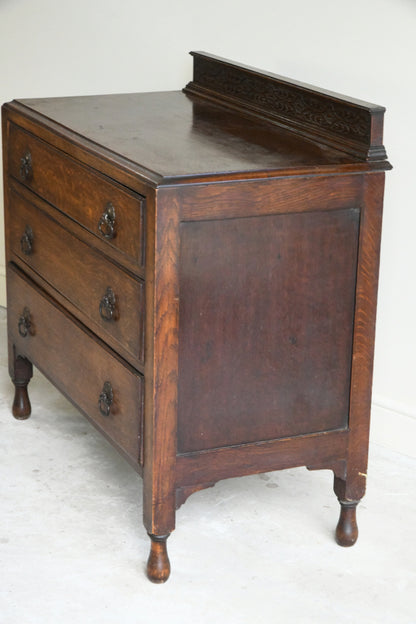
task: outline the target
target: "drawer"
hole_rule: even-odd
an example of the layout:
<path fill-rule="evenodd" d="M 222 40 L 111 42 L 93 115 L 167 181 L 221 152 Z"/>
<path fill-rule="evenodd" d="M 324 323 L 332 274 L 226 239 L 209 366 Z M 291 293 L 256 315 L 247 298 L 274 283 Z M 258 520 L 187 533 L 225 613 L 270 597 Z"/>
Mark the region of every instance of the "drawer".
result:
<path fill-rule="evenodd" d="M 9 146 L 9 170 L 11 175 L 97 236 L 122 253 L 140 267 L 144 266 L 144 200 L 108 178 L 82 165 L 75 160 L 13 124 L 10 124 Z"/>
<path fill-rule="evenodd" d="M 8 320 L 9 334 L 18 354 L 26 357 L 48 376 L 53 383 L 84 412 L 101 431 L 137 463 L 141 455 L 143 378 L 128 365 L 117 358 L 63 309 L 44 293 L 37 288 L 19 271 L 9 264 L 7 274 L 8 298 Z"/>
<path fill-rule="evenodd" d="M 144 305 L 144 283 L 139 279 L 132 277 L 111 262 L 104 256 L 69 232 L 43 211 L 19 195 L 14 189 L 10 190 L 10 208 L 8 212 L 8 236 L 10 251 L 35 271 L 76 308 L 76 315 L 96 333 L 134 365 L 143 363 Z"/>

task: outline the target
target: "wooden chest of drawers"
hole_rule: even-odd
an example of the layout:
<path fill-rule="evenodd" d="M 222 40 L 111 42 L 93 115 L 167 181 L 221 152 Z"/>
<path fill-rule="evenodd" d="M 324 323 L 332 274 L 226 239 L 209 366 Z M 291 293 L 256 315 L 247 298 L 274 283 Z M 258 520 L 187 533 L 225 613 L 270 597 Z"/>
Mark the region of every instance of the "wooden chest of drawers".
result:
<path fill-rule="evenodd" d="M 181 92 L 119 95 L 15 101 L 3 107 L 4 166 L 10 374 L 15 386 L 14 417 L 27 419 L 31 410 L 27 389 L 34 363 L 124 455 L 144 478 L 143 520 L 152 542 L 147 574 L 155 583 L 167 580 L 170 568 L 165 541 L 175 525 L 175 510 L 191 494 L 224 478 L 296 466 L 332 469 L 341 512 L 336 534 L 340 545 L 352 545 L 358 536 L 355 508 L 365 491 L 378 266 L 384 173 L 389 167 L 382 143 L 383 108 L 325 92 L 201 53 L 194 53 L 194 80 Z"/>

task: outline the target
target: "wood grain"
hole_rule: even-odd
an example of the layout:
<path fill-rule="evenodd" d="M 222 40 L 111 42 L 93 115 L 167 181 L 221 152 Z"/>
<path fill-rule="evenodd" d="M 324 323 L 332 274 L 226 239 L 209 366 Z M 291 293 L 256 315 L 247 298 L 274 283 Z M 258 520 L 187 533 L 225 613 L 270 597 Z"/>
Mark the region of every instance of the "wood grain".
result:
<path fill-rule="evenodd" d="M 334 471 L 334 489 L 342 507 L 336 538 L 343 546 L 353 544 L 358 534 L 354 508 L 365 492 L 384 170 L 390 169 L 381 139 L 384 109 L 199 53 L 193 82 L 184 92 L 120 94 L 13 101 L 2 106 L 8 299 L 9 371 L 16 389 L 13 411 L 19 419 L 30 415 L 28 388 L 33 362 L 143 476 L 143 521 L 152 542 L 147 571 L 152 581 L 166 581 L 170 568 L 165 541 L 175 526 L 175 510 L 189 495 L 222 479 L 298 466 Z M 111 286 L 118 304 L 115 324 L 96 319 L 99 301 Z M 107 241 L 96 230 L 109 201 L 115 206 L 117 236 Z"/>
<path fill-rule="evenodd" d="M 305 436 L 240 445 L 180 455 L 177 459 L 177 485 L 180 486 L 215 482 L 221 479 L 299 466 L 307 466 L 319 461 L 321 468 L 332 469 L 345 454 L 348 442 L 348 431 L 344 430 Z"/>
<path fill-rule="evenodd" d="M 305 212 L 318 212 L 332 210 L 348 209 L 357 205 L 357 200 L 361 196 L 362 176 L 355 175 L 343 176 L 316 176 L 310 175 L 264 180 L 224 182 L 216 184 L 198 184 L 179 187 L 177 192 L 180 204 L 180 217 L 182 221 L 192 221 L 212 219 L 225 219 Z"/>
<path fill-rule="evenodd" d="M 32 285 L 23 274 L 11 265 L 8 269 L 8 291 L 9 295 L 8 318 L 9 332 L 17 354 L 25 357 L 34 364 L 67 396 L 87 415 L 94 425 L 127 454 L 137 464 L 140 458 L 142 423 L 142 400 L 143 396 L 142 377 L 95 340 L 87 333 L 85 329 L 59 307 L 48 297 Z M 102 416 L 97 403 L 105 381 L 110 381 L 114 391 L 114 400 L 109 416 Z M 33 333 L 24 338 L 18 333 L 18 320 L 25 306 L 29 308 L 33 325 Z"/>
<path fill-rule="evenodd" d="M 180 297 L 178 447 L 180 453 L 343 428 L 348 425 L 349 393 L 359 217 L 360 213 L 358 207 L 345 210 L 295 213 L 235 219 L 186 222 L 181 225 L 180 280 Z M 304 207 L 299 199 L 299 210 Z"/>
<path fill-rule="evenodd" d="M 153 300 L 151 306 L 153 334 L 147 338 L 152 341 L 151 351 L 152 355 L 152 387 L 146 390 L 152 392 L 152 412 L 146 416 L 144 491 L 144 523 L 149 534 L 156 535 L 167 535 L 174 529 L 176 500 L 175 495 L 176 438 L 177 418 L 178 342 L 179 297 L 178 282 L 178 258 L 179 248 L 178 225 L 178 206 L 173 192 L 161 190 L 157 193 L 154 227 L 154 276 L 151 281 L 152 292 L 147 291 Z"/>
<path fill-rule="evenodd" d="M 344 501 L 358 501 L 365 493 L 367 477 L 368 446 L 371 404 L 372 382 L 377 295 L 382 214 L 382 206 L 384 190 L 384 173 L 366 176 L 364 184 L 363 195 L 363 204 L 360 233 L 356 296 L 356 304 L 354 328 L 349 426 L 350 432 L 347 460 L 347 480 L 335 479 L 335 490 L 338 497 Z"/>
<path fill-rule="evenodd" d="M 28 202 L 13 190 L 10 195 L 9 234 L 8 238 L 11 250 L 22 263 L 26 264 L 74 305 L 81 320 L 114 348 L 120 351 L 135 366 L 144 362 L 144 285 L 142 281 L 129 276 L 115 266 L 105 257 L 70 233 L 42 210 Z M 100 303 L 109 285 L 116 295 L 116 320 L 109 321 L 102 318 L 99 311 Z M 29 224 L 33 233 L 33 244 L 31 253 L 27 254 L 22 251 L 21 244 L 22 235 Z M 73 280 L 74 274 L 83 276 L 83 280 Z"/>
<path fill-rule="evenodd" d="M 185 91 L 218 101 L 227 106 L 266 118 L 271 123 L 275 123 L 291 129 L 292 131 L 335 147 L 353 155 L 362 157 L 368 160 L 383 160 L 386 156 L 382 140 L 384 108 L 379 106 L 344 96 L 273 74 L 265 72 L 201 52 L 191 52 L 194 58 L 194 80 L 186 86 Z"/>
<path fill-rule="evenodd" d="M 10 175 L 20 182 L 20 160 L 26 152 L 30 152 L 33 165 L 33 176 L 25 184 L 39 195 L 86 228 L 99 238 L 98 223 L 108 203 L 114 205 L 116 216 L 116 236 L 105 243 L 117 249 L 121 258 L 125 255 L 140 267 L 144 265 L 144 245 L 143 238 L 144 200 L 108 179 L 100 173 L 84 167 L 71 158 L 11 123 L 10 132 Z"/>

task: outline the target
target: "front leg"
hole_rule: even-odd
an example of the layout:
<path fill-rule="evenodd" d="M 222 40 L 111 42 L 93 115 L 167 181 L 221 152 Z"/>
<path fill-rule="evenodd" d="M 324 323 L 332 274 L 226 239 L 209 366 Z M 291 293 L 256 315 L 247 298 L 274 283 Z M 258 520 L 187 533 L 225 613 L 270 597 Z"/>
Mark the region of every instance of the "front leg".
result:
<path fill-rule="evenodd" d="M 155 583 L 164 583 L 169 578 L 170 572 L 170 563 L 167 552 L 166 541 L 169 535 L 160 536 L 149 534 L 151 541 L 151 548 L 147 564 L 147 575 L 150 580 Z"/>
<path fill-rule="evenodd" d="M 33 373 L 32 363 L 26 358 L 14 354 L 12 381 L 15 387 L 15 392 L 12 410 L 13 416 L 17 419 L 23 420 L 28 418 L 31 413 L 31 406 L 28 394 L 27 387 Z"/>
<path fill-rule="evenodd" d="M 170 575 L 171 568 L 166 543 L 169 536 L 175 527 L 175 500 L 174 491 L 162 499 L 162 495 L 157 486 L 162 483 L 167 483 L 167 478 L 153 481 L 154 488 L 153 492 L 149 496 L 145 486 L 144 491 L 143 501 L 144 523 L 151 541 L 150 544 L 150 553 L 147 562 L 146 571 L 148 579 L 155 583 L 163 583 L 167 581 Z"/>

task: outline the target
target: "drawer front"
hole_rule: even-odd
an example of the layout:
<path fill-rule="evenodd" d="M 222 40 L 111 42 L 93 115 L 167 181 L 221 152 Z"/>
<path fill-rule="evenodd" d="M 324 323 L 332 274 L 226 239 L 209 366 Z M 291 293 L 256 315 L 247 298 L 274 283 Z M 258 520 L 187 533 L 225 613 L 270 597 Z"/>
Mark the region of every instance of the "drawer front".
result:
<path fill-rule="evenodd" d="M 144 303 L 144 285 L 142 281 L 131 277 L 108 260 L 101 254 L 71 234 L 39 208 L 21 197 L 17 192 L 11 190 L 8 223 L 10 250 L 40 275 L 77 308 L 77 316 L 96 333 L 134 364 L 143 363 Z"/>
<path fill-rule="evenodd" d="M 74 319 L 35 286 L 22 274 L 9 265 L 7 273 L 8 299 L 8 320 L 9 334 L 18 354 L 27 357 L 75 404 L 87 415 L 100 430 L 137 463 L 141 454 L 143 378 L 126 364 L 117 359 Z M 106 383 L 111 385 L 111 391 Z"/>
<path fill-rule="evenodd" d="M 138 196 L 98 173 L 81 165 L 70 157 L 30 134 L 10 123 L 9 145 L 9 169 L 12 176 L 89 230 L 125 255 L 140 267 L 144 265 L 144 200 Z"/>

